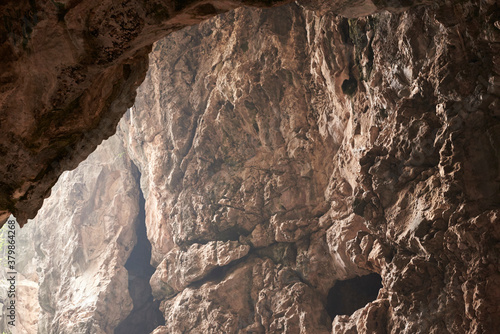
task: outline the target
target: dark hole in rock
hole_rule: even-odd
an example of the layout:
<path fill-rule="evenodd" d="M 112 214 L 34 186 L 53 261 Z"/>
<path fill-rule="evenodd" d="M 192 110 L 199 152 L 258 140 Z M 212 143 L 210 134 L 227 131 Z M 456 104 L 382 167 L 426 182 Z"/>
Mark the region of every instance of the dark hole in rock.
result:
<path fill-rule="evenodd" d="M 382 285 L 382 280 L 380 275 L 375 273 L 363 276 L 359 276 L 354 278 L 336 282 L 334 286 L 330 289 L 327 298 L 326 311 L 332 320 L 337 315 L 352 315 L 357 310 L 363 307 L 368 303 L 375 300 Z"/>
<path fill-rule="evenodd" d="M 357 80 L 352 76 L 348 79 L 344 80 L 341 87 L 344 94 L 351 96 L 352 96 L 356 93 L 357 89 Z"/>
<path fill-rule="evenodd" d="M 149 281 L 156 268 L 150 265 L 151 255 L 151 245 L 147 237 L 145 221 L 145 200 L 141 191 L 140 195 L 139 212 L 136 231 L 137 235 L 137 243 L 133 249 L 125 265 L 129 275 L 129 293 L 133 301 L 133 309 L 126 319 L 123 320 L 115 329 L 114 334 L 146 334 L 151 332 L 157 327 L 164 324 L 164 319 L 162 314 L 159 309 L 159 301 L 154 301 Z"/>
<path fill-rule="evenodd" d="M 218 282 L 224 279 L 225 276 L 228 270 L 228 268 L 224 267 L 216 267 L 200 280 L 193 283 L 189 286 L 195 289 L 199 289 L 202 285 L 208 282 Z"/>

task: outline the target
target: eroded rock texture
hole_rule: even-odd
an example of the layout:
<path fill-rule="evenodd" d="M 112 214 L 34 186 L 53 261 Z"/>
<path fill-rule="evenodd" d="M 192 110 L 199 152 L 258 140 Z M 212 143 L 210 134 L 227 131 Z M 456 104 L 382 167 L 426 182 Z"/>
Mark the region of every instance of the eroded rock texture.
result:
<path fill-rule="evenodd" d="M 356 20 L 290 5 L 270 10 L 239 9 L 174 34 L 154 45 L 149 71 L 134 106 L 120 125 L 120 136 L 125 138 L 127 149 L 141 173 L 141 184 L 146 200 L 146 223 L 152 247 L 152 262 L 157 268 L 151 283 L 155 297 L 163 299 L 161 306 L 166 322 L 153 333 L 494 333 L 499 327 L 499 311 L 499 164 L 500 130 L 498 102 L 500 26 L 496 2 L 475 1 L 415 7 L 400 13 L 381 13 Z M 326 297 L 336 281 L 378 272 L 383 286 L 375 300 L 350 315 L 328 317 Z"/>
<path fill-rule="evenodd" d="M 236 0 L 232 1 L 184 1 L 162 0 L 146 1 L 134 0 L 117 2 L 92 0 L 78 1 L 17 1 L 7 0 L 0 4 L 3 23 L 0 27 L 0 154 L 2 161 L 0 168 L 0 221 L 2 225 L 11 212 L 22 226 L 28 218 L 33 218 L 62 172 L 74 168 L 91 153 L 102 140 L 112 135 L 119 120 L 127 108 L 133 104 L 136 88 L 142 81 L 147 69 L 147 58 L 153 42 L 172 32 L 242 5 L 267 6 L 278 4 L 283 1 Z"/>
<path fill-rule="evenodd" d="M 38 301 L 38 276 L 35 255 L 35 250 L 33 240 L 36 229 L 34 224 L 31 224 L 25 228 L 20 229 L 18 224 L 5 225 L 0 231 L 0 333 L 28 334 L 37 333 L 38 323 L 38 317 L 40 309 Z M 13 270 L 9 268 L 9 259 L 12 260 L 12 255 L 16 261 L 15 270 L 15 289 L 11 288 Z M 8 307 L 11 306 L 12 295 L 13 291 L 15 294 L 15 309 L 16 316 L 14 319 L 8 315 L 12 315 Z M 14 234 L 8 233 L 10 226 L 14 226 Z M 11 320 L 15 320 L 15 327 L 8 324 Z M 9 245 L 14 252 L 9 254 Z M 12 215 L 8 220 L 15 221 Z M 15 242 L 13 248 L 11 241 Z M 11 254 L 11 258 L 7 257 Z"/>
<path fill-rule="evenodd" d="M 328 4 L 308 2 L 305 8 L 293 4 L 271 10 L 239 9 L 175 33 L 155 44 L 144 84 L 138 89 L 136 102 L 119 125 L 119 132 L 76 170 L 63 176 L 33 224 L 41 228 L 34 237 L 37 254 L 41 259 L 39 296 L 42 313 L 38 324 L 40 333 L 136 333 L 137 319 L 151 313 L 155 304 L 140 297 L 149 288 L 159 302 L 165 322 L 152 333 L 495 333 L 500 326 L 499 310 L 500 131 L 498 99 L 500 92 L 500 20 L 498 4 L 492 1 L 467 1 L 408 8 L 398 1 L 334 1 Z M 147 5 L 130 2 L 114 8 L 80 2 L 72 4 L 47 3 L 55 9 L 44 17 L 39 2 L 21 14 L 35 29 L 12 30 L 5 45 L 19 52 L 2 75 L 2 108 L 24 108 L 15 124 L 11 113 L 1 115 L 2 132 L 12 149 L 5 155 L 4 166 L 1 210 L 20 213 L 21 221 L 33 214 L 58 174 L 85 156 L 103 138 L 110 134 L 120 114 L 132 101 L 135 89 L 145 72 L 147 45 L 167 32 L 216 14 L 219 7 L 195 3 L 153 23 L 117 29 L 116 22 L 135 23 L 134 9 Z M 381 276 L 382 288 L 347 304 L 344 296 L 332 299 L 335 283 L 366 275 Z M 155 272 L 148 287 L 143 273 L 153 270 L 144 263 L 128 272 L 142 205 Z M 66 32 L 64 43 L 54 38 L 60 50 L 78 50 L 60 65 L 52 50 L 34 36 L 50 30 Z M 49 68 L 62 72 L 77 59 L 85 61 L 83 81 L 47 72 L 37 62 L 50 57 Z M 80 16 L 100 18 L 80 32 Z M 22 60 L 33 74 L 16 78 Z M 141 204 L 137 169 L 137 165 L 145 204 Z M 232 2 L 216 2 L 228 9 L 236 5 Z M 78 57 L 90 50 L 97 58 Z M 32 118 L 35 103 L 41 118 Z M 62 88 L 61 102 L 52 100 Z M 352 282 L 351 290 L 365 288 Z M 382 7 L 392 9 L 392 13 L 378 11 Z M 74 119 L 63 117 L 73 110 Z M 343 303 L 340 312 L 331 309 Z"/>
<path fill-rule="evenodd" d="M 73 171 L 63 174 L 34 220 L 28 223 L 36 228 L 34 239 L 39 275 L 39 301 L 41 309 L 38 324 L 38 333 L 112 333 L 116 326 L 127 317 L 133 308 L 133 301 L 128 291 L 129 277 L 125 264 L 136 242 L 135 228 L 139 211 L 139 190 L 137 181 L 138 175 L 127 156 L 119 139 L 115 136 L 106 141 Z"/>
<path fill-rule="evenodd" d="M 126 109 L 133 104 L 136 89 L 143 79 L 147 69 L 147 57 L 152 43 L 172 32 L 241 6 L 269 7 L 289 2 L 291 0 L 228 0 L 224 1 L 178 0 L 127 1 L 67 0 L 58 1 L 48 0 L 5 0 L 0 5 L 3 23 L 0 27 L 0 155 L 4 158 L 0 169 L 0 226 L 4 223 L 10 213 L 14 214 L 22 227 L 29 218 L 33 218 L 62 172 L 73 169 L 93 151 L 101 141 L 114 133 L 116 125 Z M 411 2 L 400 0 L 383 1 L 367 0 L 337 0 L 333 1 L 305 0 L 304 5 L 320 10 L 334 10 L 342 15 L 353 16 L 365 15 L 384 9 L 399 11 L 423 0 Z"/>

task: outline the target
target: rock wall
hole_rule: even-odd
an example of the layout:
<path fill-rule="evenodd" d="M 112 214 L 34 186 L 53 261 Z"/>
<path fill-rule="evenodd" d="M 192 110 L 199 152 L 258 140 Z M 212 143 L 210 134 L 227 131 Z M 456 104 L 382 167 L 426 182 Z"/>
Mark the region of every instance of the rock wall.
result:
<path fill-rule="evenodd" d="M 52 194 L 45 202 L 43 207 L 30 225 L 35 226 L 34 242 L 36 253 L 36 263 L 39 273 L 39 291 L 38 300 L 41 308 L 38 324 L 38 333 L 112 333 L 116 326 L 129 315 L 133 308 L 133 301 L 128 291 L 129 283 L 129 274 L 125 267 L 126 262 L 133 249 L 137 239 L 135 230 L 139 211 L 139 191 L 137 171 L 129 160 L 119 139 L 115 136 L 106 141 L 73 171 L 64 173 L 52 190 Z"/>
<path fill-rule="evenodd" d="M 144 78 L 147 68 L 147 56 L 153 43 L 172 32 L 241 6 L 261 6 L 268 7 L 290 2 L 290 0 L 228 0 L 224 1 L 198 0 L 181 1 L 177 0 L 129 0 L 120 2 L 89 0 L 29 0 L 21 1 L 5 0 L 0 5 L 3 23 L 0 27 L 0 121 L 0 153 L 4 160 L 0 168 L 0 227 L 10 214 L 14 214 L 22 227 L 28 219 L 33 218 L 62 172 L 76 168 L 102 141 L 112 135 L 121 116 L 133 104 L 136 89 Z M 316 9 L 332 9 L 344 15 L 359 16 L 383 9 L 400 10 L 409 6 L 408 1 L 340 0 L 331 1 L 305 0 L 304 4 Z M 418 4 L 421 0 L 412 2 Z"/>
<path fill-rule="evenodd" d="M 135 90 L 142 81 L 147 69 L 148 54 L 152 43 L 172 32 L 242 5 L 271 6 L 284 2 L 249 0 L 219 1 L 130 0 L 118 2 L 107 0 L 62 1 L 42 0 L 17 1 L 7 0 L 0 4 L 3 23 L 0 27 L 0 126 L 0 155 L 4 158 L 0 168 L 0 226 L 4 223 L 10 213 L 15 215 L 20 225 L 24 225 L 29 218 L 33 218 L 62 172 L 73 169 L 93 151 L 105 139 L 112 135 L 123 113 L 133 104 Z"/>
<path fill-rule="evenodd" d="M 140 191 L 138 171 L 128 157 L 120 138 L 112 136 L 73 171 L 64 173 L 54 187 L 52 193 L 34 220 L 22 229 L 16 228 L 15 244 L 16 294 L 15 327 L 7 323 L 6 308 L 11 299 L 7 297 L 7 262 L 7 233 L 0 233 L 0 312 L 3 316 L 0 325 L 0 332 L 19 334 L 99 333 L 136 334 L 149 333 L 164 322 L 163 317 L 159 310 L 159 302 L 154 302 L 149 281 L 155 270 L 150 264 L 151 248 L 146 235 L 144 199 Z"/>
<path fill-rule="evenodd" d="M 155 44 L 150 59 L 150 69 L 129 114 L 120 125 L 119 132 L 141 174 L 141 184 L 146 200 L 146 223 L 156 272 L 150 280 L 154 296 L 160 300 L 166 323 L 153 333 L 488 333 L 499 328 L 498 256 L 500 115 L 498 111 L 499 49 L 498 3 L 473 1 L 416 7 L 400 13 L 385 12 L 358 19 L 348 19 L 328 13 L 314 12 L 292 5 L 269 10 L 240 9 L 176 33 Z M 352 314 L 328 317 L 328 295 L 335 282 L 372 273 L 380 274 L 383 286 L 376 299 Z"/>
<path fill-rule="evenodd" d="M 159 333 L 493 333 L 499 328 L 499 289 L 500 115 L 498 107 L 500 19 L 496 1 L 465 1 L 458 3 L 433 3 L 409 9 L 398 1 L 334 1 L 327 4 L 311 1 L 300 6 L 294 4 L 272 9 L 238 9 L 176 32 L 155 44 L 149 58 L 150 67 L 133 106 L 120 123 L 117 136 L 112 137 L 73 172 L 63 174 L 32 225 L 39 266 L 40 333 L 137 333 L 136 328 Z M 85 26 L 96 31 L 100 55 L 112 54 L 106 64 L 86 67 L 82 70 L 100 74 L 82 80 L 58 78 L 49 73 L 6 80 L 13 88 L 20 79 L 29 88 L 2 96 L 2 107 L 14 105 L 16 94 L 38 92 L 49 100 L 59 85 L 73 88 L 62 94 L 61 111 L 45 121 L 35 117 L 28 123 L 40 130 L 36 148 L 24 155 L 32 140 L 18 139 L 38 133 L 22 122 L 15 126 L 10 113 L 0 119 L 6 142 L 16 149 L 5 155 L 7 174 L 3 173 L 1 210 L 21 213 L 21 221 L 33 213 L 61 171 L 77 164 L 103 138 L 108 136 L 122 111 L 130 104 L 145 71 L 147 45 L 160 36 L 150 22 L 135 36 L 135 27 L 119 29 L 97 14 L 113 9 L 79 3 L 56 6 L 44 22 L 38 3 L 26 18 L 40 20 L 35 31 L 43 36 L 42 28 L 58 30 L 87 9 L 104 20 Z M 196 3 L 180 9 L 185 20 L 196 7 L 201 12 L 172 27 L 172 31 L 215 14 L 211 7 Z M 152 269 L 145 263 L 134 264 L 134 251 L 148 253 L 148 245 L 134 248 L 143 218 L 150 244 Z M 150 329 L 136 322 L 157 307 L 152 300 L 139 298 L 149 288 L 160 307 L 165 322 L 150 318 Z M 128 33 L 145 48 L 116 44 L 116 59 L 108 48 Z M 359 293 L 354 301 L 336 292 L 339 287 Z M 52 82 L 46 93 L 35 89 L 34 82 Z M 19 103 L 25 110 L 19 114 L 30 120 L 33 105 Z M 34 47 L 31 37 L 16 44 L 18 49 Z M 38 57 L 20 52 L 14 62 Z M 141 273 L 154 271 L 149 287 Z M 367 278 L 383 284 L 377 294 L 378 284 L 361 283 Z M 83 98 L 71 106 L 70 95 Z M 233 2 L 219 2 L 228 8 L 236 6 Z M 48 116 L 42 103 L 39 115 Z M 62 160 L 51 165 L 56 154 Z M 71 109 L 74 119 L 64 117 Z M 393 12 L 378 12 L 382 6 Z"/>
<path fill-rule="evenodd" d="M 27 334 L 37 333 L 38 316 L 40 309 L 38 302 L 38 276 L 33 239 L 36 230 L 35 225 L 30 225 L 25 228 L 20 229 L 18 224 L 15 224 L 14 235 L 8 233 L 10 226 L 6 225 L 0 230 L 0 333 Z M 12 294 L 11 283 L 6 280 L 11 278 L 13 270 L 9 268 L 9 260 L 15 259 L 15 298 L 8 295 Z M 10 317 L 11 313 L 7 308 L 13 299 L 15 302 L 15 319 Z M 9 250 L 8 245 L 12 246 L 12 241 L 14 247 L 9 249 L 15 253 L 13 254 L 8 252 Z M 7 322 L 15 320 L 15 328 Z M 15 221 L 15 217 L 8 218 Z M 11 254 L 11 258 L 7 257 Z"/>

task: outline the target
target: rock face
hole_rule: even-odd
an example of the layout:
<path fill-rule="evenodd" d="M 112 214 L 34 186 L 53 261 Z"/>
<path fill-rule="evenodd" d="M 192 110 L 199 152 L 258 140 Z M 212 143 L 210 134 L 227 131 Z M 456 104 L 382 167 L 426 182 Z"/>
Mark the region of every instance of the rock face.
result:
<path fill-rule="evenodd" d="M 492 2 L 470 2 L 415 7 L 400 13 L 385 12 L 358 19 L 349 19 L 292 5 L 269 10 L 240 9 L 175 33 L 156 44 L 150 57 L 150 69 L 131 109 L 118 130 L 141 173 L 141 184 L 146 200 L 146 223 L 152 247 L 152 262 L 157 268 L 150 283 L 156 297 L 161 299 L 166 323 L 153 333 L 494 333 L 499 327 L 499 250 L 500 128 L 498 107 L 499 49 L 498 5 Z M 336 282 L 372 273 L 380 275 L 383 286 L 375 300 L 351 314 L 328 317 L 328 293 Z M 220 246 L 224 246 L 230 260 L 220 262 Z"/>
<path fill-rule="evenodd" d="M 63 176 L 34 222 L 38 229 L 35 248 L 41 260 L 39 296 L 42 314 L 38 325 L 40 333 L 136 333 L 137 319 L 155 308 L 154 302 L 139 299 L 149 288 L 159 304 L 165 324 L 153 319 L 156 333 L 495 333 L 500 326 L 499 224 L 500 218 L 500 116 L 498 100 L 500 93 L 500 21 L 498 4 L 492 1 L 465 1 L 458 3 L 434 3 L 408 9 L 403 1 L 367 1 L 291 4 L 273 9 L 239 9 L 176 32 L 155 44 L 149 58 L 149 69 L 134 104 L 119 125 L 118 133 L 76 170 Z M 145 70 L 146 47 L 152 40 L 144 38 L 144 49 L 115 45 L 125 53 L 112 56 L 106 66 L 118 66 L 116 72 L 88 65 L 103 75 L 76 86 L 84 97 L 70 110 L 86 110 L 111 129 L 115 118 L 128 105 Z M 93 148 L 82 136 L 54 151 L 43 147 L 65 125 L 48 121 L 39 140 L 40 160 L 17 179 L 31 182 L 28 187 L 6 182 L 2 207 L 30 216 L 59 172 Z M 154 271 L 146 264 L 135 266 L 131 253 L 142 218 L 151 244 L 151 261 L 155 271 L 148 287 L 145 273 Z M 33 180 L 27 175 L 53 161 L 49 152 L 65 152 L 69 146 L 73 155 Z M 336 292 L 339 285 L 359 293 L 354 301 Z M 195 3 L 181 10 L 203 9 L 203 17 L 215 14 L 211 8 Z M 140 42 L 142 32 L 155 36 L 152 26 L 130 36 Z M 119 93 L 112 93 L 93 84 L 117 87 Z M 100 122 L 68 122 L 75 126 L 93 126 Z M 19 156 L 20 166 L 34 157 L 10 152 Z M 136 56 L 141 60 L 128 68 L 122 64 Z M 103 108 L 82 106 L 91 99 Z M 112 25 L 101 24 L 112 38 Z M 107 95 L 105 99 L 90 94 L 95 90 Z M 118 101 L 116 108 L 101 101 Z M 61 17 L 68 24 L 70 10 Z M 4 179 L 16 180 L 11 172 Z M 382 6 L 393 12 L 378 12 Z M 5 134 L 14 143 L 19 138 Z M 218 2 L 230 7 L 234 2 Z"/>
<path fill-rule="evenodd" d="M 142 81 L 147 69 L 147 56 L 153 42 L 174 31 L 242 5 L 267 6 L 278 4 L 283 1 L 236 0 L 232 1 L 184 1 L 162 0 L 147 1 L 133 0 L 120 2 L 91 0 L 79 1 L 18 1 L 6 0 L 0 5 L 3 21 L 0 31 L 0 153 L 3 162 L 0 168 L 0 222 L 2 226 L 10 213 L 14 214 L 22 227 L 28 218 L 33 218 L 62 172 L 74 168 L 91 153 L 102 140 L 112 135 L 119 120 L 127 108 L 133 104 L 136 88 Z"/>
<path fill-rule="evenodd" d="M 11 213 L 15 215 L 20 225 L 24 225 L 29 218 L 33 218 L 62 172 L 73 169 L 93 151 L 101 141 L 112 135 L 119 120 L 127 108 L 133 104 L 136 89 L 143 79 L 147 69 L 147 57 L 152 43 L 174 31 L 243 5 L 268 7 L 285 3 L 292 0 L 229 0 L 223 1 L 129 0 L 118 3 L 110 0 L 13 1 L 7 0 L 0 4 L 3 23 L 0 27 L 0 129 L 0 153 L 4 161 L 0 168 L 0 227 Z M 337 0 L 327 2 L 326 7 L 344 15 L 358 16 L 384 9 L 400 10 L 408 6 L 407 1 Z M 313 8 L 324 9 L 323 0 L 305 0 L 305 4 Z"/>
<path fill-rule="evenodd" d="M 73 171 L 64 173 L 34 220 L 29 224 L 36 226 L 34 240 L 40 276 L 39 281 L 39 301 L 41 308 L 38 325 L 38 333 L 113 333 L 114 328 L 127 317 L 134 305 L 128 291 L 129 276 L 125 264 L 136 242 L 135 228 L 139 211 L 139 189 L 137 181 L 138 176 L 126 154 L 118 137 L 112 137 L 103 144 Z"/>
<path fill-rule="evenodd" d="M 169 252 L 166 257 L 159 265 L 156 270 L 155 274 L 151 279 L 152 285 L 155 289 L 153 292 L 155 298 L 162 299 L 169 297 L 183 290 L 192 283 L 198 281 L 206 276 L 216 268 L 225 266 L 236 260 L 240 259 L 248 254 L 250 246 L 238 244 L 237 240 L 225 242 L 219 241 L 213 241 L 206 244 L 193 244 L 185 251 L 176 249 Z"/>
<path fill-rule="evenodd" d="M 73 171 L 63 174 L 35 219 L 22 229 L 17 228 L 15 240 L 16 262 L 16 327 L 7 324 L 6 308 L 11 299 L 7 295 L 8 287 L 3 286 L 7 282 L 6 257 L 7 232 L 0 232 L 0 275 L 2 282 L 0 289 L 1 332 L 19 334 L 50 333 L 101 333 L 134 334 L 149 333 L 164 322 L 159 309 L 159 302 L 154 302 L 149 281 L 155 270 L 150 264 L 151 246 L 146 236 L 144 200 L 140 192 L 138 171 L 128 157 L 120 138 L 113 136 L 104 143 Z"/>
<path fill-rule="evenodd" d="M 40 309 L 38 302 L 38 276 L 33 239 L 36 230 L 35 225 L 31 224 L 25 228 L 20 229 L 18 224 L 14 224 L 15 235 L 7 232 L 11 230 L 9 225 L 5 225 L 0 231 L 0 333 L 11 333 L 13 327 L 8 324 L 9 321 L 15 320 L 15 328 L 14 334 L 29 334 L 37 332 L 38 317 Z M 12 293 L 11 286 L 11 282 L 7 281 L 12 275 L 8 265 L 9 246 L 13 246 L 9 241 L 14 242 L 13 255 L 16 263 L 15 266 L 15 299 L 8 295 Z M 16 314 L 15 319 L 9 318 L 10 312 L 7 308 L 12 300 L 15 300 Z M 9 220 L 15 221 L 14 217 L 10 217 Z"/>

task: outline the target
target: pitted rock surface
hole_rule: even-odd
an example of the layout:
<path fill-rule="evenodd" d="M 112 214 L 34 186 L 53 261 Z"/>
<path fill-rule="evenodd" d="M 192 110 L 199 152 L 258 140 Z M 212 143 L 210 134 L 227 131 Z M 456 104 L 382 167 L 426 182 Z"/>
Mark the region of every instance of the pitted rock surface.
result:
<path fill-rule="evenodd" d="M 200 273 L 192 283 L 173 284 L 176 288 L 158 289 L 166 322 L 156 333 L 207 332 L 254 333 L 374 333 L 494 333 L 498 326 L 498 267 L 499 176 L 498 51 L 497 4 L 471 1 L 458 4 L 437 4 L 412 8 L 398 13 L 383 12 L 355 20 L 291 5 L 270 10 L 240 9 L 176 33 L 155 44 L 150 59 L 150 69 L 134 105 L 120 125 L 119 133 L 141 172 L 141 183 L 146 199 L 146 222 L 157 274 L 165 282 L 183 268 L 172 254 L 189 254 L 190 247 L 230 241 L 251 246 L 247 257 L 209 273 L 201 263 L 190 270 Z M 328 291 L 337 281 L 371 273 L 381 274 L 383 286 L 376 300 L 350 315 L 329 319 L 325 309 Z M 263 269 L 262 280 L 254 281 L 256 264 Z M 238 274 L 249 280 L 236 286 L 233 281 Z M 305 299 L 297 299 L 287 289 L 297 290 Z"/>
<path fill-rule="evenodd" d="M 138 168 L 145 201 L 146 227 L 156 271 L 150 283 L 166 322 L 152 333 L 495 333 L 500 327 L 499 313 L 500 119 L 498 100 L 500 93 L 500 26 L 496 1 L 433 2 L 410 8 L 402 1 L 360 1 L 317 3 L 310 2 L 269 9 L 237 9 L 169 35 L 155 44 L 149 57 L 149 70 L 132 106 L 120 123 L 116 140 Z M 68 325 L 86 317 L 80 328 L 109 333 L 131 311 L 130 299 L 123 293 L 113 295 L 114 303 L 95 302 L 96 308 L 72 310 L 74 297 L 83 295 L 70 284 L 72 278 L 89 272 L 124 277 L 122 267 L 133 242 L 128 221 L 136 214 L 138 199 L 132 195 L 121 200 L 131 205 L 96 207 L 91 225 L 106 239 L 89 238 L 88 232 L 74 231 L 72 223 L 63 224 L 64 237 L 53 234 L 53 225 L 42 229 L 39 239 L 64 252 L 53 258 L 46 258 L 39 293 L 44 321 L 40 325 L 47 331 L 64 332 Z M 125 79 L 124 55 L 110 56 L 116 70 L 99 68 L 99 90 L 119 107 L 109 109 L 104 100 L 88 93 L 87 98 L 102 106 L 103 121 L 116 117 L 131 104 L 134 91 L 145 73 L 146 48 L 136 54 L 142 65 L 130 69 L 130 77 L 118 89 L 124 100 L 112 94 L 112 78 Z M 372 273 L 380 274 L 383 286 L 375 299 L 353 313 L 328 317 L 328 293 L 336 282 Z M 40 212 L 44 224 L 66 220 L 53 207 L 69 208 L 62 190 L 78 194 L 82 187 L 67 179 L 71 186 L 52 190 L 60 205 L 49 205 Z M 134 193 L 139 192 L 131 161 L 124 160 L 124 172 L 108 176 Z M 47 124 L 39 143 L 55 136 L 50 129 L 65 129 L 52 121 L 41 123 L 36 118 L 34 124 Z M 35 190 L 17 191 L 21 203 L 36 203 Z M 102 194 L 100 205 L 113 196 L 115 187 L 91 187 Z M 112 51 L 114 29 L 103 21 L 109 36 L 102 43 Z M 117 279 L 101 297 L 124 287 L 124 279 Z M 28 174 L 47 166 L 45 160 L 25 170 Z M 60 173 L 56 167 L 47 181 L 44 192 Z M 121 235 L 119 229 L 131 238 L 104 246 Z M 88 168 L 90 183 L 95 185 L 96 168 Z M 82 290 L 94 292 L 105 287 L 82 286 Z M 87 240 L 80 255 L 76 239 Z M 128 216 L 110 220 L 105 212 Z M 19 162 L 33 161 L 19 152 Z M 89 252 L 96 249 L 101 256 L 93 258 Z M 2 119 L 1 125 L 18 129 Z M 130 51 L 117 43 L 116 50 Z M 131 36 L 138 27 L 129 26 Z M 144 39 L 144 48 L 153 40 Z M 18 186 L 13 183 L 5 194 Z"/>

